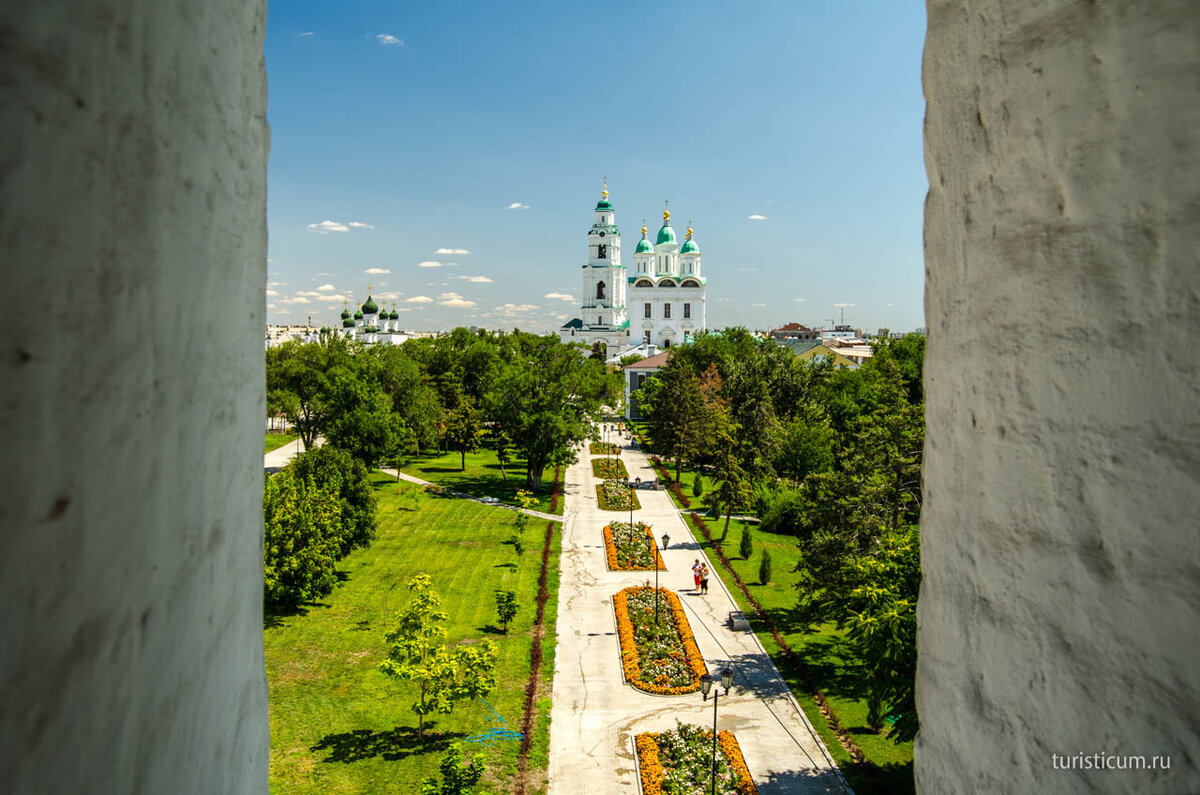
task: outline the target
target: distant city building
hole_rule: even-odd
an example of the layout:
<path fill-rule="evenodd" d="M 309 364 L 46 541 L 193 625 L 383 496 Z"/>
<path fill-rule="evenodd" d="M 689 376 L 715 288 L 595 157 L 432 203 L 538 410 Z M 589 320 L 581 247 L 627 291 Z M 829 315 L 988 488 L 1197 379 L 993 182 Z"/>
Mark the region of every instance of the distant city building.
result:
<path fill-rule="evenodd" d="M 793 340 L 800 341 L 815 341 L 819 339 L 819 335 L 817 331 L 799 323 L 791 322 L 768 332 L 768 336 L 777 341 Z"/>
<path fill-rule="evenodd" d="M 647 343 L 664 348 L 686 341 L 705 328 L 706 279 L 701 273 L 701 256 L 690 223 L 681 246 L 670 224 L 670 210 L 664 210 L 663 223 L 653 244 L 647 237 L 647 228 L 643 225 L 641 238 L 633 253 L 633 273 L 629 272 L 621 260 L 621 235 L 616 223 L 614 210 L 606 186 L 594 211 L 594 223 L 588 233 L 588 259 L 582 270 L 582 298 L 579 317 L 569 321 L 560 328 L 559 335 L 564 342 L 604 343 L 609 355 L 633 345 Z"/>
<path fill-rule="evenodd" d="M 667 350 L 655 354 L 625 367 L 623 371 L 625 382 L 625 402 L 626 408 L 625 415 L 627 419 L 641 419 L 642 415 L 633 392 L 641 388 L 645 381 L 667 364 L 673 351 Z"/>

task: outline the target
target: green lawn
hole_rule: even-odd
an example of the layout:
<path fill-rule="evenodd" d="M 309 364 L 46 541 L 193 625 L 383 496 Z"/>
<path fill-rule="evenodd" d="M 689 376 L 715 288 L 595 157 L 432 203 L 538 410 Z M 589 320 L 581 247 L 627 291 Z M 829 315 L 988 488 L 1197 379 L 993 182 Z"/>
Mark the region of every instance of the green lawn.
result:
<path fill-rule="evenodd" d="M 460 703 L 453 714 L 431 716 L 425 745 L 415 741 L 414 689 L 376 671 L 388 648 L 384 637 L 407 600 L 406 581 L 417 572 L 428 572 L 449 616 L 447 641 L 454 643 L 488 638 L 499 645 L 499 684 L 487 700 L 506 722 L 503 728 L 520 731 L 545 522 L 533 519 L 525 533 L 525 552 L 519 559 L 506 541 L 515 527 L 512 512 L 464 500 L 434 496 L 376 473 L 372 477 L 379 499 L 379 535 L 370 548 L 353 552 L 339 564 L 342 580 L 331 595 L 298 615 L 267 617 L 264 638 L 270 697 L 270 787 L 275 793 L 367 793 L 418 792 L 421 777 L 434 774 L 448 743 L 500 727 L 481 703 Z M 550 679 L 554 664 L 554 633 L 560 540 L 556 528 L 550 554 L 543 673 L 530 765 L 536 785 L 529 793 L 544 791 L 544 772 L 547 762 Z M 508 740 L 491 747 L 465 742 L 468 754 L 483 753 L 488 761 L 486 781 L 495 792 L 511 792 L 520 742 Z M 493 591 L 499 588 L 516 590 L 520 609 L 507 634 L 499 633 Z"/>
<path fill-rule="evenodd" d="M 507 504 L 517 505 L 516 490 L 525 488 L 525 469 L 523 460 L 516 460 L 506 464 L 502 473 L 495 452 L 489 449 L 481 449 L 465 456 L 466 469 L 462 469 L 462 456 L 457 450 L 446 454 L 436 453 L 413 458 L 401 466 L 401 471 L 454 490 L 480 497 L 493 497 Z M 549 467 L 544 473 L 541 493 L 534 495 L 538 502 L 531 507 L 537 511 L 550 512 L 550 495 L 553 490 L 554 469 Z M 564 500 L 560 499 L 554 513 L 562 516 Z"/>
<path fill-rule="evenodd" d="M 865 771 L 853 764 L 829 727 L 803 682 L 761 622 L 754 622 L 756 633 L 851 784 L 858 795 L 915 793 L 912 769 L 913 743 L 898 744 L 871 730 L 866 724 L 867 708 L 857 661 L 846 647 L 841 634 L 831 623 L 808 633 L 790 615 L 796 600 L 793 569 L 799 554 L 793 537 L 768 533 L 759 526 L 732 519 L 724 550 L 736 572 L 806 666 L 812 679 L 822 689 L 840 722 L 862 750 L 872 771 Z M 752 616 L 754 611 L 688 515 L 687 520 L 702 548 L 714 563 L 716 571 L 743 611 Z M 743 528 L 750 526 L 755 547 L 750 560 L 741 560 L 737 550 Z M 773 573 L 771 585 L 759 585 L 759 566 L 764 549 L 771 552 Z M 715 539 L 721 538 L 724 519 L 711 518 L 704 521 Z"/>
<path fill-rule="evenodd" d="M 299 434 L 293 433 L 286 433 L 266 432 L 265 437 L 264 454 L 270 452 L 296 440 Z"/>

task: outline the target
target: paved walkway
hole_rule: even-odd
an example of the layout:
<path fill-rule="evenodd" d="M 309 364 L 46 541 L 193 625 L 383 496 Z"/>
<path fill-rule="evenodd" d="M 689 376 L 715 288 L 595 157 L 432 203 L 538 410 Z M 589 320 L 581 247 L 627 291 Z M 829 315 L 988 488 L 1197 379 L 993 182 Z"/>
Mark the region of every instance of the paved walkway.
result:
<path fill-rule="evenodd" d="M 556 522 L 562 522 L 564 517 L 556 515 L 501 503 L 488 498 L 483 498 L 452 490 L 446 488 L 446 493 L 457 498 L 465 499 L 511 511 L 521 511 L 531 516 Z M 283 467 L 304 448 L 302 441 L 297 440 L 264 455 L 264 469 L 273 472 Z M 379 471 L 391 476 L 418 485 L 434 485 L 433 483 L 402 472 L 398 473 L 395 469 L 381 467 Z M 317 447 L 325 440 L 317 437 Z"/>
<path fill-rule="evenodd" d="M 639 793 L 632 741 L 633 733 L 673 728 L 676 719 L 712 727 L 713 704 L 697 694 L 666 697 L 647 695 L 623 683 L 611 596 L 624 587 L 654 581 L 654 572 L 609 572 L 605 561 L 602 527 L 612 520 L 629 520 L 629 514 L 598 509 L 589 456 L 585 450 L 564 477 L 566 506 L 558 610 L 558 632 L 550 736 L 549 795 Z M 665 531 L 671 536 L 670 548 L 662 552 L 667 571 L 659 573 L 659 585 L 677 591 L 711 674 L 730 666 L 735 674 L 733 689 L 719 700 L 718 729 L 734 731 L 761 794 L 849 792 L 827 753 L 753 633 L 731 631 L 726 618 L 737 607 L 714 572 L 706 597 L 692 592 L 692 560 L 703 555 L 666 491 L 637 491 L 643 509 L 634 512 L 634 521 L 648 522 L 659 539 Z M 644 454 L 626 448 L 621 455 L 632 476 L 648 480 L 655 476 Z"/>

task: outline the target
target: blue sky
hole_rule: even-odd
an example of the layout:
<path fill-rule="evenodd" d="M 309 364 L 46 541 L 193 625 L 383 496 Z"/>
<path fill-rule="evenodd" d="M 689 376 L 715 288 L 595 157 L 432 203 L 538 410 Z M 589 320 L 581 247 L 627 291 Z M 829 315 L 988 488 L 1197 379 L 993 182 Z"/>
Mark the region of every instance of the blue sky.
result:
<path fill-rule="evenodd" d="M 643 218 L 654 234 L 667 198 L 680 237 L 691 218 L 708 280 L 708 325 L 764 328 L 785 322 L 825 323 L 842 312 L 855 326 L 907 330 L 923 325 L 922 205 L 927 186 L 923 164 L 920 62 L 925 20 L 921 2 L 788 2 L 372 2 L 270 2 L 266 45 L 272 149 L 269 164 L 269 322 L 334 322 L 345 298 L 362 303 L 368 285 L 414 329 L 435 329 L 466 325 L 546 331 L 577 315 L 581 267 L 602 177 L 607 175 L 628 266 Z"/>

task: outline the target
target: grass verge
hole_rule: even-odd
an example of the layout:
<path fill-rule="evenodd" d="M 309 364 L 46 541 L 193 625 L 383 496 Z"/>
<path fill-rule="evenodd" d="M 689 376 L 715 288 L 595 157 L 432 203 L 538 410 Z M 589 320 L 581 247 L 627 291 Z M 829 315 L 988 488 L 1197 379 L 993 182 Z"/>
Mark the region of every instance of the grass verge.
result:
<path fill-rule="evenodd" d="M 285 445 L 296 440 L 299 435 L 295 433 L 285 433 L 267 432 L 265 435 L 264 454 L 268 453 Z"/>
<path fill-rule="evenodd" d="M 414 689 L 379 673 L 376 666 L 387 654 L 384 636 L 409 598 L 404 583 L 420 570 L 429 573 L 449 615 L 447 642 L 456 643 L 490 637 L 499 646 L 498 686 L 487 700 L 511 730 L 521 731 L 533 651 L 542 556 L 530 551 L 518 557 L 506 541 L 513 532 L 514 513 L 464 500 L 437 497 L 378 473 L 372 476 L 379 500 L 379 536 L 370 548 L 355 551 L 341 562 L 340 584 L 329 597 L 292 615 L 267 615 L 264 642 L 270 697 L 270 785 L 273 793 L 352 793 L 418 792 L 423 776 L 434 775 L 448 745 L 498 726 L 482 703 L 460 703 L 451 715 L 435 715 L 427 722 L 428 738 L 422 746 L 415 738 Z M 518 781 L 530 782 L 529 795 L 544 790 L 548 710 L 535 700 L 531 748 L 524 774 L 519 771 L 520 742 L 505 740 L 492 746 L 464 743 L 468 757 L 481 752 L 487 761 L 486 784 L 497 792 L 514 792 Z M 552 670 L 560 535 L 552 532 L 546 568 L 542 670 Z M 499 631 L 493 591 L 500 588 L 516 590 L 520 611 L 506 634 Z M 540 678 L 534 692 L 537 700 L 549 693 L 549 683 Z"/>
<path fill-rule="evenodd" d="M 840 632 L 831 624 L 822 625 L 811 632 L 794 619 L 795 592 L 790 574 L 800 556 L 793 537 L 763 532 L 760 526 L 732 518 L 726 544 L 714 544 L 691 513 L 684 516 L 704 551 L 715 564 L 714 569 L 743 611 L 754 620 L 754 630 L 857 795 L 914 793 L 911 743 L 897 744 L 866 726 L 867 708 L 860 665 Z M 755 549 L 748 561 L 737 556 L 736 543 L 745 528 L 750 527 Z M 770 584 L 759 584 L 758 571 L 764 549 L 771 552 L 774 573 Z M 721 537 L 723 524 L 714 519 L 708 529 L 715 541 Z"/>
<path fill-rule="evenodd" d="M 437 484 L 453 490 L 479 497 L 492 497 L 506 504 L 519 505 L 516 499 L 516 490 L 525 489 L 525 467 L 523 459 L 511 461 L 501 468 L 494 451 L 482 449 L 466 455 L 463 470 L 461 454 L 455 450 L 445 454 L 435 453 L 411 459 L 400 468 L 402 472 Z M 556 482 L 547 469 L 540 494 L 534 494 L 537 501 L 531 508 L 535 510 L 562 515 L 561 500 L 555 511 L 550 510 L 550 498 L 556 487 Z"/>

